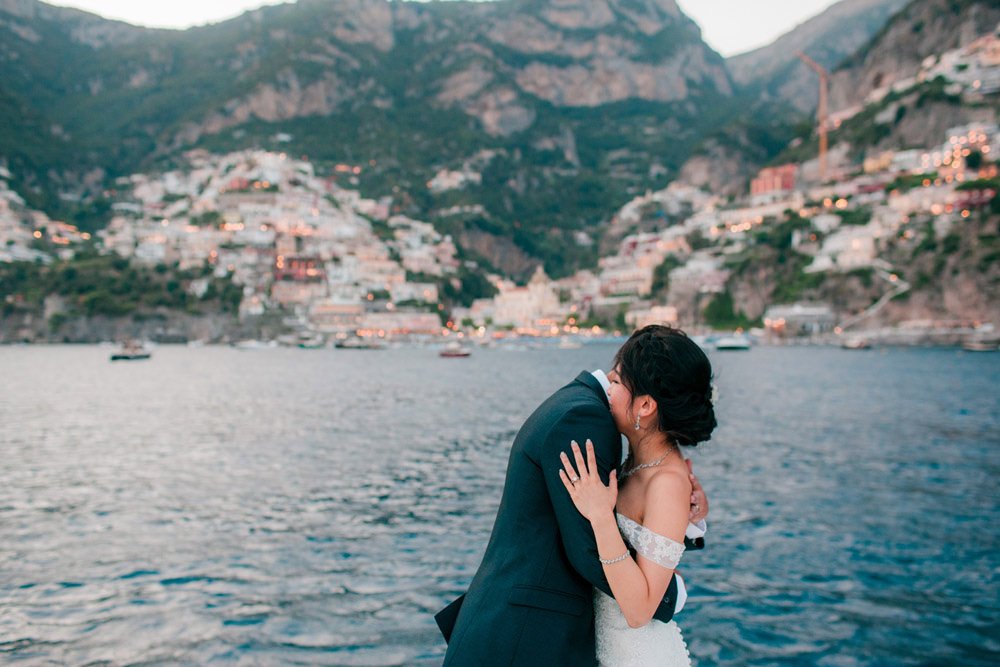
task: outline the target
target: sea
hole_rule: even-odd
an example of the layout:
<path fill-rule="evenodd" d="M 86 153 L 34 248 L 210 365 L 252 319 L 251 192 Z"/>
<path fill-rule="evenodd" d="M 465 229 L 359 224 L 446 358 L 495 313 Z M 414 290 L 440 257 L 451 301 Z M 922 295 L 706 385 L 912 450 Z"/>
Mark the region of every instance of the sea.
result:
<path fill-rule="evenodd" d="M 468 586 L 486 545 L 502 490 L 508 450 L 521 423 L 546 396 L 583 370 L 608 367 L 618 343 L 604 340 L 573 349 L 482 348 L 465 359 L 441 359 L 434 349 L 324 350 L 160 346 L 148 361 L 110 363 L 110 349 L 96 346 L 0 346 L 0 663 L 42 665 L 438 665 L 446 649 L 431 616 Z M 719 391 L 717 430 L 711 441 L 687 452 L 711 499 L 706 549 L 687 553 L 681 565 L 691 596 L 678 620 L 697 665 L 997 665 L 1000 650 L 1000 354 L 942 349 L 879 349 L 855 351 L 818 347 L 757 347 L 748 352 L 710 352 Z"/>

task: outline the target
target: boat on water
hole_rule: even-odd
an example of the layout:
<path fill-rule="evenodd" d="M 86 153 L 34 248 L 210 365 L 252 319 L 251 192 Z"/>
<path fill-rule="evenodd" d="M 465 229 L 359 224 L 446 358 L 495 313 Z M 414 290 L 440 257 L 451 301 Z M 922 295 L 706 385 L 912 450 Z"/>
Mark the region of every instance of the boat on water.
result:
<path fill-rule="evenodd" d="M 450 342 L 443 349 L 439 351 L 439 356 L 446 358 L 462 358 L 471 356 L 471 350 L 456 342 Z"/>
<path fill-rule="evenodd" d="M 110 361 L 120 361 L 143 360 L 151 358 L 151 352 L 145 348 L 142 344 L 134 341 L 128 341 L 116 352 L 111 355 Z"/>
<path fill-rule="evenodd" d="M 243 340 L 233 343 L 232 346 L 241 350 L 252 350 L 272 348 L 277 347 L 277 341 L 266 341 L 250 339 Z"/>
<path fill-rule="evenodd" d="M 968 340 L 962 343 L 962 350 L 973 352 L 993 352 L 1000 351 L 1000 340 Z"/>
<path fill-rule="evenodd" d="M 369 339 L 356 336 L 335 341 L 334 347 L 338 349 L 371 350 L 378 350 L 385 349 L 386 345 L 383 341 L 376 339 Z"/>
<path fill-rule="evenodd" d="M 750 350 L 751 346 L 749 338 L 744 335 L 737 334 L 735 335 L 718 337 L 714 343 L 715 350 L 746 351 Z"/>
<path fill-rule="evenodd" d="M 871 349 L 871 343 L 866 338 L 860 337 L 856 337 L 852 338 L 846 338 L 841 343 L 841 348 L 851 350 L 866 350 Z"/>

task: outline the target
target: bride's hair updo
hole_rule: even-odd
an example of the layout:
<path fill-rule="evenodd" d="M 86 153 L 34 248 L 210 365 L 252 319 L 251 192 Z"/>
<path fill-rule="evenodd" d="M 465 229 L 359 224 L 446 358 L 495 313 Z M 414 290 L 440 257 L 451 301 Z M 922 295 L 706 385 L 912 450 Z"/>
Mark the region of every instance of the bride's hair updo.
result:
<path fill-rule="evenodd" d="M 658 405 L 659 429 L 678 445 L 693 446 L 710 439 L 713 430 L 717 424 L 712 401 L 712 372 L 711 365 L 704 351 L 681 330 L 661 325 L 651 325 L 638 330 L 624 343 L 615 356 L 614 365 L 618 370 L 623 383 L 635 397 L 649 394 Z"/>

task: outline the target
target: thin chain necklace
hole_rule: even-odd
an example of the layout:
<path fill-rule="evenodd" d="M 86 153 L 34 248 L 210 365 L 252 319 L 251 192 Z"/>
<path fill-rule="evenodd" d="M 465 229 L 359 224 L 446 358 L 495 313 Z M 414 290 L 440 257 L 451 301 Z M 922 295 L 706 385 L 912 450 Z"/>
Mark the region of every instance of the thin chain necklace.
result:
<path fill-rule="evenodd" d="M 661 464 L 674 449 L 672 445 L 665 454 L 658 459 L 649 463 L 641 464 L 635 466 L 626 471 L 623 471 L 619 477 L 619 480 L 623 479 L 631 475 L 640 470 L 657 466 Z"/>

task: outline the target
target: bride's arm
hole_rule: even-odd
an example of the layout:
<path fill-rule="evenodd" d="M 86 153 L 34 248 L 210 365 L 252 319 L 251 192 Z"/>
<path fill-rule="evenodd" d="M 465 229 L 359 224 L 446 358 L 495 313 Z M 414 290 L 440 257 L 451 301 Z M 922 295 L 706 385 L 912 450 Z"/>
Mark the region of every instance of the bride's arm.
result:
<path fill-rule="evenodd" d="M 574 442 L 575 470 L 569 466 L 568 459 L 564 460 L 564 468 L 571 472 L 561 471 L 563 482 L 578 510 L 589 520 L 594 531 L 599 554 L 609 586 L 630 627 L 641 627 L 651 620 L 667 589 L 675 569 L 658 563 L 640 554 L 633 559 L 629 554 L 615 519 L 614 508 L 617 496 L 617 479 L 613 474 L 607 487 L 596 476 L 587 472 L 594 469 L 593 449 L 589 442 L 587 449 L 588 467 Z M 647 490 L 644 522 L 645 528 L 682 544 L 688 517 L 688 501 L 690 494 L 690 484 L 683 476 L 660 473 L 650 480 Z M 576 483 L 572 483 L 570 475 L 576 476 L 578 470 L 579 478 Z"/>
<path fill-rule="evenodd" d="M 616 563 L 603 563 L 605 575 L 624 616 L 631 627 L 640 627 L 650 622 L 669 584 L 675 568 L 664 566 L 639 553 Z M 674 474 L 660 474 L 649 481 L 644 520 L 644 527 L 659 535 L 666 536 L 677 542 L 683 543 L 688 511 L 686 503 L 689 493 L 683 479 Z M 628 553 L 612 511 L 591 519 L 602 560 L 610 560 Z"/>

